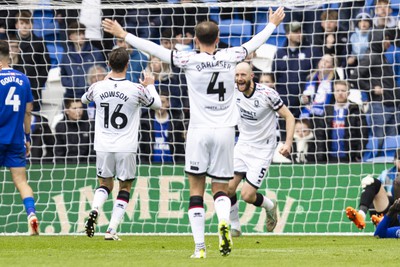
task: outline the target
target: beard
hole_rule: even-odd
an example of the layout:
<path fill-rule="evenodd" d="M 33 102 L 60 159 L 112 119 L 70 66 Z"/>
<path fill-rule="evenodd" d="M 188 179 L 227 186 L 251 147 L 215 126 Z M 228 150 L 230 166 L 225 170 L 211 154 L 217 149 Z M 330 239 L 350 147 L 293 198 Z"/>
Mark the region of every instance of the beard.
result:
<path fill-rule="evenodd" d="M 244 92 L 249 90 L 251 85 L 251 80 L 248 80 L 244 83 L 239 84 L 237 81 L 236 83 L 238 87 L 239 91 Z M 245 86 L 244 90 L 240 89 L 243 84 L 245 85 Z"/>

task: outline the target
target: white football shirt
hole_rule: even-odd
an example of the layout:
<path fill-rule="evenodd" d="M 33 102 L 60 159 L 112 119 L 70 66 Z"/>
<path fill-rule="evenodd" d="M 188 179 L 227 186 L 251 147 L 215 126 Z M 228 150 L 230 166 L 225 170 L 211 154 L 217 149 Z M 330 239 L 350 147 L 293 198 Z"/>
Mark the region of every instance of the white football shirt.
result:
<path fill-rule="evenodd" d="M 123 79 L 111 79 L 97 82 L 89 88 L 87 93 L 83 97 L 89 102 L 94 101 L 96 105 L 95 132 L 94 148 L 96 151 L 109 152 L 137 152 L 138 142 L 138 133 L 140 121 L 140 112 L 141 106 L 150 106 L 154 103 L 154 98 L 151 94 L 148 89 L 139 84 Z"/>
<path fill-rule="evenodd" d="M 244 143 L 249 144 L 255 147 L 265 148 L 268 143 L 275 142 L 276 136 L 276 132 L 277 118 L 276 113 L 284 104 L 278 93 L 273 89 L 261 84 L 256 84 L 252 95 L 248 97 L 246 96 L 235 88 L 236 100 L 236 104 L 239 112 L 240 118 L 238 126 L 240 134 L 239 133 L 238 143 Z"/>
<path fill-rule="evenodd" d="M 236 108 L 234 103 L 235 73 L 235 68 L 238 62 L 244 61 L 248 53 L 244 47 L 234 47 L 217 51 L 213 54 L 209 54 L 204 52 L 200 53 L 192 51 L 172 51 L 172 64 L 185 70 L 186 79 L 189 92 L 190 112 L 190 127 L 204 128 L 213 127 L 226 127 L 233 126 L 237 124 Z"/>

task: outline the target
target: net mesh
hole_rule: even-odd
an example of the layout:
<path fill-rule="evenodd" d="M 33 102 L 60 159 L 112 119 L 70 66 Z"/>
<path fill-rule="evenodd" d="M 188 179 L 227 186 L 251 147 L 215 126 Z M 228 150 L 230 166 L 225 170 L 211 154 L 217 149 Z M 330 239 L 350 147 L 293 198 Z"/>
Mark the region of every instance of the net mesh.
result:
<path fill-rule="evenodd" d="M 279 222 L 275 233 L 350 233 L 359 231 L 346 218 L 344 211 L 347 206 L 357 207 L 361 190 L 360 180 L 369 173 L 377 178 L 382 171 L 392 166 L 395 152 L 399 146 L 397 94 L 400 78 L 400 54 L 398 46 L 398 21 L 399 1 L 392 1 L 385 21 L 387 30 L 380 30 L 375 21 L 376 5 L 375 1 L 307 1 L 307 6 L 303 6 L 304 1 L 142 1 L 22 1 L 4 1 L 0 8 L 0 39 L 9 40 L 12 54 L 11 66 L 27 74 L 30 79 L 36 102 L 32 125 L 33 150 L 28 162 L 29 183 L 34 190 L 42 233 L 82 233 L 97 184 L 93 141 L 95 112 L 93 106 L 84 106 L 79 122 L 72 125 L 65 120 L 65 110 L 70 104 L 66 100 L 80 97 L 94 81 L 103 79 L 108 71 L 106 61 L 108 53 L 116 46 L 125 46 L 132 54 L 127 78 L 137 83 L 143 69 L 155 73 L 158 80 L 157 89 L 169 95 L 171 124 L 168 143 L 155 133 L 151 111 L 143 109 L 141 122 L 140 147 L 138 154 L 138 178 L 131 193 L 131 199 L 120 231 L 124 233 L 191 233 L 186 213 L 189 199 L 188 182 L 184 174 L 184 143 L 188 122 L 189 107 L 185 77 L 181 70 L 162 63 L 149 55 L 135 49 L 103 32 L 100 21 L 105 18 L 116 19 L 131 33 L 167 47 L 182 50 L 193 48 L 193 36 L 196 23 L 207 19 L 216 21 L 220 28 L 220 48 L 241 45 L 264 28 L 268 21 L 268 9 L 285 5 L 286 18 L 264 45 L 247 59 L 254 68 L 257 81 L 274 86 L 290 109 L 303 123 L 299 132 L 312 132 L 314 141 L 307 143 L 297 135 L 292 159 L 276 156 L 259 191 L 279 201 Z M 7 169 L 1 169 L 0 233 L 23 233 L 28 230 L 22 204 Z M 339 119 L 333 104 L 334 97 L 332 84 L 323 81 L 327 78 L 347 80 L 351 86 L 349 97 L 358 112 L 355 119 Z M 240 215 L 243 231 L 247 233 L 265 233 L 265 213 L 240 200 Z M 207 184 L 205 199 L 207 225 L 206 232 L 215 232 L 217 225 L 210 185 Z M 24 18 L 23 10 L 31 11 L 34 39 L 23 39 L 16 18 Z M 113 201 L 119 192 L 115 191 L 102 209 L 99 223 L 100 231 L 105 231 L 111 216 Z M 70 41 L 73 32 L 85 34 L 86 41 L 79 53 Z M 352 34 L 358 32 L 360 17 L 371 24 L 368 37 Z M 299 29 L 302 35 L 297 49 L 285 49 L 289 38 L 294 42 Z M 376 86 L 383 87 L 385 98 L 374 97 L 369 91 Z M 316 116 L 323 105 L 331 106 L 331 117 Z M 337 29 L 334 34 L 325 34 L 326 21 L 336 23 Z M 280 122 L 277 129 L 277 140 L 285 141 L 284 123 Z M 331 63 L 334 72 L 323 72 L 322 62 Z M 385 49 L 381 35 L 392 39 Z M 364 54 L 369 61 L 369 65 L 360 66 Z M 367 223 L 366 232 L 373 232 L 373 225 Z M 161 151 L 169 151 L 172 155 L 157 155 Z M 381 48 L 369 53 L 374 44 Z M 342 138 L 350 141 L 343 143 L 337 141 Z M 327 44 L 330 40 L 334 37 L 334 45 Z M 346 145 L 346 152 L 337 151 Z M 339 163 L 333 162 L 333 158 L 339 158 Z"/>

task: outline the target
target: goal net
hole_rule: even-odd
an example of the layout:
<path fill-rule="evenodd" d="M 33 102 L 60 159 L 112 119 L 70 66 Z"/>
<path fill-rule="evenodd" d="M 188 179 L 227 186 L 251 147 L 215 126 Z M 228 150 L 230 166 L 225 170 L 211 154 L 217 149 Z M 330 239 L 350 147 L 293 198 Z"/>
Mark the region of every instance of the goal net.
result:
<path fill-rule="evenodd" d="M 361 179 L 369 174 L 376 178 L 385 170 L 393 166 L 395 152 L 399 145 L 399 114 L 397 92 L 400 88 L 399 1 L 307 1 L 307 6 L 300 0 L 268 1 L 187 1 L 171 0 L 125 1 L 75 0 L 64 1 L 36 0 L 9 0 L 0 5 L 0 39 L 9 40 L 11 51 L 11 66 L 27 74 L 30 79 L 35 101 L 32 123 L 32 154 L 27 160 L 29 184 L 34 189 L 41 232 L 52 234 L 82 233 L 97 185 L 93 133 L 94 107 L 70 100 L 80 97 L 92 82 L 103 79 L 108 71 L 107 55 L 115 46 L 125 46 L 131 54 L 127 78 L 137 83 L 143 69 L 155 74 L 157 91 L 169 97 L 169 132 L 161 131 L 162 123 L 147 109 L 142 110 L 137 176 L 120 232 L 144 234 L 161 233 L 183 234 L 190 233 L 188 216 L 189 184 L 184 172 L 184 144 L 189 116 L 189 105 L 185 75 L 180 70 L 165 64 L 150 55 L 131 47 L 103 31 L 101 21 L 105 18 L 115 19 L 129 32 L 171 49 L 184 50 L 194 49 L 194 26 L 202 20 L 214 20 L 220 27 L 220 49 L 240 45 L 262 30 L 268 22 L 268 8 L 276 9 L 278 4 L 285 5 L 286 18 L 264 45 L 246 59 L 253 67 L 256 81 L 275 88 L 297 119 L 294 145 L 291 158 L 285 158 L 276 153 L 259 192 L 278 201 L 278 224 L 274 233 L 359 233 L 358 229 L 346 218 L 345 210 L 348 205 L 358 209 L 361 188 Z M 26 215 L 18 192 L 7 169 L 2 167 L 0 189 L 0 233 L 27 233 Z M 265 234 L 265 212 L 241 200 L 238 192 L 240 219 L 243 233 Z M 209 180 L 205 195 L 206 219 L 206 232 L 216 232 L 217 224 Z M 99 219 L 99 231 L 105 231 L 110 219 L 114 200 L 118 193 L 116 184 L 114 192 L 104 206 Z M 343 96 L 352 103 L 341 105 L 334 91 L 334 80 L 347 80 L 349 93 Z M 277 128 L 277 140 L 282 143 L 286 137 L 285 125 L 280 118 Z M 33 37 L 22 29 L 21 22 L 32 25 Z M 374 229 L 367 216 L 366 233 L 372 233 Z M 72 111 L 79 118 L 73 121 Z"/>

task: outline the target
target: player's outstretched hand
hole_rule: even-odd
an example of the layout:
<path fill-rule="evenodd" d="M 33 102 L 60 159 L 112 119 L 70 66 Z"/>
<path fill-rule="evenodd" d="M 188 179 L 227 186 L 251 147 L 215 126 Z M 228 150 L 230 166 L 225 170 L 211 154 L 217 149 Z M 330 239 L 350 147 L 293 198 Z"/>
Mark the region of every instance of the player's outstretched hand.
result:
<path fill-rule="evenodd" d="M 139 79 L 140 83 L 145 87 L 149 85 L 154 85 L 155 79 L 153 75 L 149 72 L 143 72 L 143 79 Z"/>
<path fill-rule="evenodd" d="M 277 26 L 282 22 L 285 16 L 284 9 L 283 7 L 279 7 L 274 13 L 270 7 L 269 10 L 269 22 L 275 24 Z"/>
<path fill-rule="evenodd" d="M 113 35 L 118 38 L 124 39 L 126 37 L 127 33 L 117 21 L 109 19 L 104 19 L 102 22 L 102 26 L 104 29 L 104 31 L 109 33 Z"/>
<path fill-rule="evenodd" d="M 279 152 L 280 154 L 286 157 L 288 157 L 289 156 L 291 151 L 291 147 L 286 144 L 284 144 L 280 147 Z"/>

